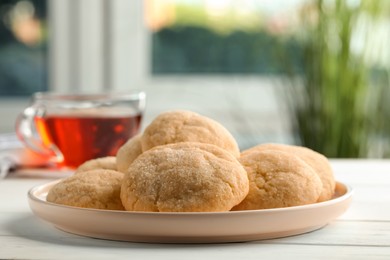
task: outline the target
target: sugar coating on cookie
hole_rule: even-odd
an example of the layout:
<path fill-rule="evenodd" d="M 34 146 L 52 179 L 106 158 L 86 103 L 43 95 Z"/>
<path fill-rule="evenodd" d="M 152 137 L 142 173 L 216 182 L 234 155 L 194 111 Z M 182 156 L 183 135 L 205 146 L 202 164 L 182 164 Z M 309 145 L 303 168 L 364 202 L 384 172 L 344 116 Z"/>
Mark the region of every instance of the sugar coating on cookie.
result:
<path fill-rule="evenodd" d="M 196 142 L 213 144 L 226 150 L 238 158 L 240 154 L 240 152 L 236 141 L 226 128 L 219 123 L 209 118 L 190 111 L 180 110 L 165 112 L 156 117 L 145 130 L 141 139 L 142 150 L 146 151 L 156 146 L 172 143 L 185 142 Z"/>
<path fill-rule="evenodd" d="M 319 177 L 309 165 L 299 158 L 295 156 L 285 152 L 273 150 L 267 151 L 256 151 L 242 155 L 239 160 L 246 170 L 248 174 L 250 184 L 249 188 L 249 192 L 247 196 L 240 204 L 233 208 L 233 210 L 249 210 L 275 208 L 295 206 L 309 204 L 317 202 L 322 189 L 322 184 Z"/>
<path fill-rule="evenodd" d="M 124 173 L 114 171 L 101 169 L 99 170 L 93 170 L 84 172 L 81 174 L 75 174 L 61 181 L 53 186 L 50 190 L 47 196 L 47 201 L 52 203 L 85 208 L 89 208 L 113 210 L 125 210 L 120 199 L 120 190 Z"/>
<path fill-rule="evenodd" d="M 130 166 L 126 174 L 122 185 L 121 194 L 122 203 L 127 211 L 179 212 L 207 212 L 228 211 L 243 200 L 248 193 L 249 185 L 247 174 L 244 169 L 235 157 L 226 151 L 214 145 L 188 142 L 189 143 L 177 143 L 156 147 L 141 154 Z"/>
<path fill-rule="evenodd" d="M 116 157 L 112 156 L 107 156 L 109 157 L 105 157 L 89 160 L 80 165 L 76 170 L 75 173 L 79 173 L 92 170 L 99 169 L 117 170 Z"/>
<path fill-rule="evenodd" d="M 122 172 L 126 172 L 131 163 L 142 153 L 141 140 L 141 135 L 136 135 L 130 139 L 123 145 L 121 146 L 116 155 L 116 163 L 118 171 Z"/>
<path fill-rule="evenodd" d="M 323 155 L 308 148 L 300 146 L 287 145 L 281 144 L 274 144 L 271 143 L 267 144 L 261 144 L 242 152 L 242 155 L 255 151 L 273 150 L 277 150 L 291 153 L 297 156 L 303 160 L 313 168 L 320 178 L 322 182 L 323 189 L 318 200 L 318 202 L 329 200 L 333 197 L 336 185 L 335 180 L 331 166 L 327 158 Z"/>

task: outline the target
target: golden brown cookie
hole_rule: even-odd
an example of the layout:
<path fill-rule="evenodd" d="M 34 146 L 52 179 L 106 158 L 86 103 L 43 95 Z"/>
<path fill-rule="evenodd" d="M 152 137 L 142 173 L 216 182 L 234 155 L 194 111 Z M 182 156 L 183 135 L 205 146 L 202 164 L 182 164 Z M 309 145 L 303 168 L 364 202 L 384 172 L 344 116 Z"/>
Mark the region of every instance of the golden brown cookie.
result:
<path fill-rule="evenodd" d="M 141 135 L 137 135 L 127 141 L 118 151 L 116 156 L 117 160 L 116 159 L 117 167 L 118 171 L 122 172 L 126 172 L 131 163 L 142 153 L 141 142 Z"/>
<path fill-rule="evenodd" d="M 228 151 L 237 158 L 241 155 L 236 141 L 226 128 L 225 128 L 219 123 L 209 118 L 190 111 L 178 110 L 163 113 L 156 117 L 145 130 L 141 139 L 142 150 L 146 151 L 156 146 L 181 142 L 196 142 L 213 144 Z"/>
<path fill-rule="evenodd" d="M 98 169 L 84 172 L 81 174 L 76 174 L 61 181 L 51 188 L 47 196 L 47 201 L 53 203 L 85 208 L 89 208 L 113 210 L 125 210 L 120 199 L 120 190 L 123 177 L 123 173 L 111 170 Z"/>
<path fill-rule="evenodd" d="M 105 157 L 89 160 L 85 162 L 77 168 L 75 173 L 78 173 L 92 170 L 99 169 L 117 170 L 116 157 L 112 156 L 107 156 L 109 157 Z"/>
<path fill-rule="evenodd" d="M 238 205 L 233 208 L 233 210 L 248 210 L 276 208 L 302 205 L 316 203 L 322 190 L 322 184 L 319 177 L 309 165 L 299 158 L 289 153 L 273 150 L 255 151 L 248 153 L 242 155 L 239 160 L 246 170 L 248 174 L 250 184 L 248 196 Z"/>
<path fill-rule="evenodd" d="M 248 178 L 246 172 L 235 157 L 228 152 L 214 145 L 213 144 L 189 143 L 177 143 L 156 147 L 143 153 L 130 165 L 123 182 L 121 192 L 121 200 L 126 210 L 133 211 L 176 212 L 204 212 L 227 211 L 242 201 L 248 193 Z"/>
<path fill-rule="evenodd" d="M 297 156 L 303 160 L 312 167 L 319 176 L 321 180 L 323 185 L 323 189 L 319 198 L 318 202 L 325 201 L 331 199 L 334 193 L 335 189 L 335 180 L 331 166 L 327 158 L 321 154 L 310 149 L 305 147 L 288 145 L 278 144 L 261 144 L 242 152 L 242 155 L 255 151 L 273 150 L 277 150 L 291 153 Z"/>

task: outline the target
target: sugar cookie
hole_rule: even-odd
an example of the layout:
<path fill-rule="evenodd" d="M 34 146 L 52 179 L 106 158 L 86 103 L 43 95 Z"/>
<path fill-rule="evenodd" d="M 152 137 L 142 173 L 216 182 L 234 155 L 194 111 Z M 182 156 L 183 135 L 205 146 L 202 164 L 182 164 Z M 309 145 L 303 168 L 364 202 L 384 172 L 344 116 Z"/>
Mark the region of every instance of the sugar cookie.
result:
<path fill-rule="evenodd" d="M 109 157 L 105 157 L 89 160 L 85 162 L 76 169 L 75 173 L 79 173 L 92 170 L 99 169 L 117 170 L 116 158 L 113 156 L 107 156 Z"/>
<path fill-rule="evenodd" d="M 248 174 L 250 184 L 248 196 L 232 210 L 247 210 L 276 208 L 303 205 L 317 202 L 322 189 L 322 184 L 319 177 L 309 165 L 299 158 L 289 153 L 273 150 L 255 151 L 242 155 L 239 160 L 246 170 Z"/>
<path fill-rule="evenodd" d="M 131 163 L 142 153 L 141 142 L 141 135 L 137 135 L 127 141 L 118 151 L 116 157 L 117 158 L 116 162 L 118 171 L 122 172 L 126 172 Z"/>
<path fill-rule="evenodd" d="M 331 166 L 327 158 L 321 154 L 310 149 L 305 147 L 289 145 L 279 144 L 271 144 L 261 144 L 242 152 L 242 155 L 255 151 L 274 150 L 278 150 L 291 153 L 297 156 L 303 160 L 313 168 L 320 178 L 323 185 L 323 189 L 319 198 L 318 202 L 325 201 L 331 199 L 334 193 L 335 189 L 335 180 Z"/>
<path fill-rule="evenodd" d="M 219 123 L 209 118 L 190 111 L 177 110 L 175 111 L 165 112 L 156 117 L 145 130 L 141 139 L 142 150 L 146 151 L 156 146 L 172 143 L 185 142 L 196 142 L 213 144 L 228 151 L 237 158 L 239 157 L 240 153 L 237 143 L 228 130 Z"/>
<path fill-rule="evenodd" d="M 248 193 L 249 186 L 247 174 L 236 158 L 228 152 L 214 145 L 208 144 L 186 142 L 166 145 L 156 147 L 141 154 L 130 166 L 126 174 L 122 185 L 121 194 L 122 203 L 127 211 L 181 212 L 204 212 L 227 211 L 242 201 Z"/>
<path fill-rule="evenodd" d="M 80 174 L 75 174 L 61 181 L 52 187 L 47 196 L 47 201 L 50 202 L 71 206 L 89 208 L 115 210 L 124 210 L 123 206 L 120 199 L 120 190 L 123 177 L 123 173 L 111 170 L 98 169 L 96 170 L 87 171 Z"/>

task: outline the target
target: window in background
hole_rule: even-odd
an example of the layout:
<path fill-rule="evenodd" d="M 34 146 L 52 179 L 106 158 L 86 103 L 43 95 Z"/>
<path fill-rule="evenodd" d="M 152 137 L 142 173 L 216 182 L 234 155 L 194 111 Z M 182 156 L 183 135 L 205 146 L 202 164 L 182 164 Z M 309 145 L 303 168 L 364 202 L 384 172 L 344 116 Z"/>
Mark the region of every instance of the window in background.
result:
<path fill-rule="evenodd" d="M 287 49 L 293 59 L 294 63 L 299 63 L 301 47 L 293 37 L 288 37 L 296 25 L 298 13 L 302 5 L 302 1 L 255 1 L 251 0 L 239 1 L 230 0 L 225 1 L 215 0 L 196 1 L 190 0 L 181 1 L 177 0 L 147 0 L 146 5 L 146 17 L 148 26 L 152 31 L 152 75 L 168 74 L 259 74 L 280 73 L 282 69 L 279 55 L 279 48 Z"/>
<path fill-rule="evenodd" d="M 47 4 L 46 0 L 0 0 L 0 97 L 9 96 L 28 96 L 35 92 L 47 90 L 47 73 L 48 69 L 47 62 Z"/>

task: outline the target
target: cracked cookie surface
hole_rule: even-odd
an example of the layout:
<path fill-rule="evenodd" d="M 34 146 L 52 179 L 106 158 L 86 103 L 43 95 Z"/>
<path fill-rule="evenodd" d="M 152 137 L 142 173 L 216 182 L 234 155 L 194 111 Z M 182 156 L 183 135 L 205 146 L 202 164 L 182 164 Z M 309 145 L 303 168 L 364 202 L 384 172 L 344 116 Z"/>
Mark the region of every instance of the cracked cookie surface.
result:
<path fill-rule="evenodd" d="M 260 151 L 275 150 L 287 152 L 293 154 L 301 159 L 307 163 L 317 173 L 321 180 L 323 187 L 321 193 L 319 197 L 318 202 L 329 200 L 332 198 L 335 190 L 335 180 L 331 166 L 328 160 L 325 156 L 306 147 L 289 145 L 268 143 L 269 144 L 264 144 L 258 145 L 242 152 L 242 156 L 255 151 Z"/>
<path fill-rule="evenodd" d="M 248 174 L 249 182 L 249 192 L 246 198 L 238 205 L 233 208 L 233 210 L 248 210 L 276 208 L 295 206 L 316 203 L 322 190 L 322 184 L 320 179 L 311 167 L 298 157 L 286 152 L 271 150 L 266 151 L 254 151 L 250 153 L 243 154 L 239 160 L 246 170 Z"/>
<path fill-rule="evenodd" d="M 114 210 L 125 210 L 120 199 L 120 191 L 122 180 L 124 175 L 123 173 L 111 170 L 98 169 L 96 170 L 86 171 L 79 174 L 76 174 L 62 180 L 51 188 L 47 196 L 47 201 L 53 203 L 77 207 Z"/>
<path fill-rule="evenodd" d="M 121 192 L 121 200 L 126 210 L 133 211 L 178 212 L 205 212 L 228 211 L 243 200 L 248 192 L 249 186 L 247 174 L 236 158 L 224 150 L 214 145 L 190 142 L 183 142 L 156 147 L 143 153 L 130 165 L 123 182 Z"/>
<path fill-rule="evenodd" d="M 226 128 L 216 121 L 209 118 L 190 111 L 180 110 L 176 110 L 162 113 L 153 120 L 144 131 L 142 138 L 141 137 L 142 151 L 144 152 L 156 146 L 181 142 L 196 142 L 213 144 L 228 151 L 237 158 L 239 157 L 240 153 L 236 140 L 234 138 Z"/>

